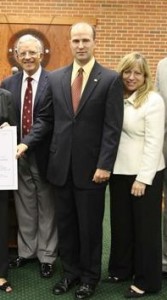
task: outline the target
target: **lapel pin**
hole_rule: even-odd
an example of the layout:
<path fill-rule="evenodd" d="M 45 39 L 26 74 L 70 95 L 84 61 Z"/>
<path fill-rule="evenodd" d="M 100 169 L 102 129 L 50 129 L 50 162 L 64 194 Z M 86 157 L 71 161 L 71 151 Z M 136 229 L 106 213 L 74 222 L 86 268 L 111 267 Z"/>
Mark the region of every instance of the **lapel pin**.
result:
<path fill-rule="evenodd" d="M 94 82 L 97 82 L 98 80 L 99 79 L 94 79 Z"/>

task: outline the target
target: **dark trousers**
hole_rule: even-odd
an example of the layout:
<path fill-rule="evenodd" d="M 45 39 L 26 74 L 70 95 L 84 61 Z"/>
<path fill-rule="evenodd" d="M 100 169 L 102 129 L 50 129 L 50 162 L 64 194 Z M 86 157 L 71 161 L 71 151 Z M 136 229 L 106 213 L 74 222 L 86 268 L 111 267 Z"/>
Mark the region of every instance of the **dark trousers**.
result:
<path fill-rule="evenodd" d="M 70 178 L 64 187 L 55 187 L 56 197 L 56 212 L 58 231 L 59 247 L 60 255 L 64 271 L 64 276 L 71 279 L 79 278 L 81 282 L 89 284 L 95 284 L 99 281 L 101 272 L 102 241 L 102 224 L 104 212 L 105 187 L 90 190 L 80 189 L 74 186 L 72 178 Z"/>
<path fill-rule="evenodd" d="M 153 292 L 159 291 L 161 288 L 162 266 L 161 232 L 161 211 L 162 191 L 163 171 L 159 171 L 156 175 L 151 186 L 146 187 L 145 195 L 141 197 L 135 197 L 131 195 L 130 191 L 136 176 L 117 175 L 113 175 L 110 182 L 111 204 L 111 249 L 109 265 L 109 273 L 124 280 L 130 276 L 134 278 L 133 284 L 139 288 L 146 291 Z"/>
<path fill-rule="evenodd" d="M 8 262 L 9 264 L 8 257 L 8 192 L 6 191 L 0 191 L 0 275 L 1 279 L 2 277 L 6 278 L 7 277 L 8 267 Z"/>

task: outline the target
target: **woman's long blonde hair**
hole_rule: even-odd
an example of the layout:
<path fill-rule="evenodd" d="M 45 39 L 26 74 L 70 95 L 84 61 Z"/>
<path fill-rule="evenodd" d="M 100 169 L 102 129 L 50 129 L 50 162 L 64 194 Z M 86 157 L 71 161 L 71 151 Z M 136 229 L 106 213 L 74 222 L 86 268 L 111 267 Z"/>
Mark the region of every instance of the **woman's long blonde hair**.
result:
<path fill-rule="evenodd" d="M 120 73 L 121 77 L 123 76 L 123 72 L 134 67 L 136 63 L 139 65 L 140 70 L 144 75 L 145 80 L 144 83 L 136 92 L 137 95 L 135 100 L 134 103 L 135 108 L 137 108 L 141 106 L 145 101 L 147 97 L 149 92 L 153 90 L 153 85 L 151 77 L 151 73 L 147 62 L 144 56 L 137 52 L 133 52 L 128 54 L 123 57 L 118 65 L 118 72 Z"/>

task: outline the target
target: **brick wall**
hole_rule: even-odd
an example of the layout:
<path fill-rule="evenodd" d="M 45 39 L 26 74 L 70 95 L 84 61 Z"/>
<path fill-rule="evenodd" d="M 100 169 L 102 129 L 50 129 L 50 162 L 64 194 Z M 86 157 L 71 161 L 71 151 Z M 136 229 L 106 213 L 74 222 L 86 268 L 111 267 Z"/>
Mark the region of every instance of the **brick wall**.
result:
<path fill-rule="evenodd" d="M 144 0 L 63 0 L 27 0 L 26 2 L 21 0 L 14 0 L 12 1 L 4 0 L 0 2 L 0 14 L 7 16 L 22 16 L 49 17 L 60 16 L 83 17 L 95 17 L 97 20 L 97 39 L 96 58 L 105 65 L 110 68 L 116 68 L 119 59 L 125 54 L 132 51 L 139 51 L 143 53 L 149 61 L 153 77 L 154 77 L 157 62 L 166 55 L 167 51 L 167 0 L 158 0 L 154 1 Z"/>

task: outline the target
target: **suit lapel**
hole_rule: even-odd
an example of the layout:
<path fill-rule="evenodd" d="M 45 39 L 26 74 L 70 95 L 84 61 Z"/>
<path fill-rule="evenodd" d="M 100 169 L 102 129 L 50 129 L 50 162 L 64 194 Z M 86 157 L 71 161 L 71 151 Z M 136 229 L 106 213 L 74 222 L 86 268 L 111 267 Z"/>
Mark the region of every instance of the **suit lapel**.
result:
<path fill-rule="evenodd" d="M 95 64 L 90 74 L 89 78 L 82 95 L 80 101 L 76 114 L 77 116 L 83 108 L 85 104 L 90 98 L 90 96 L 96 87 L 98 85 L 101 78 L 101 71 L 98 63 L 96 61 Z"/>
<path fill-rule="evenodd" d="M 65 70 L 64 77 L 62 79 L 62 83 L 65 99 L 66 105 L 69 111 L 72 116 L 74 115 L 72 104 L 71 89 L 71 79 L 72 69 L 72 65 L 71 65 Z"/>
<path fill-rule="evenodd" d="M 96 61 L 95 64 L 90 74 L 89 78 L 82 95 L 79 105 L 78 109 L 75 116 L 77 116 L 83 108 L 86 102 L 89 100 L 90 96 L 96 87 L 98 85 L 101 78 L 101 70 L 100 66 Z M 64 76 L 62 80 L 63 89 L 65 97 L 65 101 L 68 109 L 71 115 L 74 117 L 73 107 L 72 106 L 71 87 L 71 79 L 72 69 L 72 65 L 70 65 L 65 71 Z"/>
<path fill-rule="evenodd" d="M 42 70 L 39 80 L 39 81 L 37 89 L 35 98 L 34 103 L 34 111 L 37 106 L 40 100 L 40 99 L 43 94 L 44 89 L 46 88 L 47 80 L 47 72 L 43 70 Z"/>
<path fill-rule="evenodd" d="M 14 77 L 13 75 L 14 83 L 14 87 L 18 87 L 13 89 L 15 90 L 14 94 L 14 97 L 16 102 L 16 106 L 19 112 L 20 115 L 21 107 L 21 92 L 22 80 L 23 74 L 22 72 L 17 74 L 19 75 Z"/>

